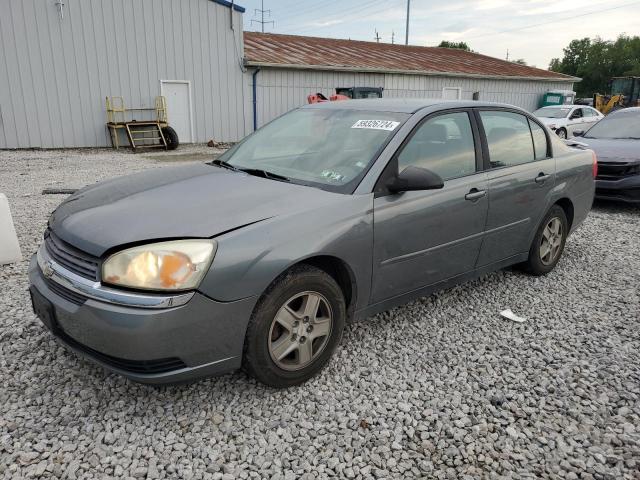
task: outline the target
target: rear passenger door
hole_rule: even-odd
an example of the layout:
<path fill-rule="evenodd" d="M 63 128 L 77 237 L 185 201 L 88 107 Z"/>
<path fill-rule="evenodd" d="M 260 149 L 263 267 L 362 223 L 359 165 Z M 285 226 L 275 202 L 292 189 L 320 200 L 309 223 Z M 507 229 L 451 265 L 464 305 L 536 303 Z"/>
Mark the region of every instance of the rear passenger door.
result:
<path fill-rule="evenodd" d="M 555 162 L 551 155 L 546 131 L 536 122 L 521 113 L 501 109 L 479 110 L 476 113 L 483 136 L 483 150 L 489 185 L 489 209 L 485 235 L 478 262 L 478 268 L 510 258 L 529 250 L 532 233 L 537 227 L 548 207 L 551 194 L 555 184 Z"/>

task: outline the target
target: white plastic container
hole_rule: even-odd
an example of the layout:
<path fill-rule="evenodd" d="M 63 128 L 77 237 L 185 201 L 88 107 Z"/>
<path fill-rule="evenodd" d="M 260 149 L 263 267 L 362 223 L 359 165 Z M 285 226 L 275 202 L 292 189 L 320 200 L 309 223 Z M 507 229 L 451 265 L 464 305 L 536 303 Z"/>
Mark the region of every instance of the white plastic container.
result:
<path fill-rule="evenodd" d="M 22 260 L 22 256 L 14 226 L 6 195 L 0 193 L 0 265 L 13 263 Z"/>

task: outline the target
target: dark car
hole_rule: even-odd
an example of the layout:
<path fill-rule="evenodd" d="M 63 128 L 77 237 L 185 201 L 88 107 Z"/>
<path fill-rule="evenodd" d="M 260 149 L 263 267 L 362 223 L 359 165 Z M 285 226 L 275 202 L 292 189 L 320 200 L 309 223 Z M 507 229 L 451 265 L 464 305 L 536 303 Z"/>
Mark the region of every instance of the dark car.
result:
<path fill-rule="evenodd" d="M 586 132 L 577 132 L 578 138 L 570 139 L 569 143 L 582 145 L 596 152 L 598 160 L 598 172 L 596 180 L 596 197 L 600 199 L 614 200 L 632 203 L 640 203 L 640 107 L 617 110 L 610 114 Z"/>
<path fill-rule="evenodd" d="M 90 186 L 69 197 L 52 213 L 43 243 L 31 263 L 29 272 L 34 310 L 56 337 L 75 350 L 110 369 L 140 382 L 166 383 L 226 372 L 242 367 L 264 383 L 281 387 L 300 383 L 318 372 L 328 361 L 340 341 L 346 320 L 363 318 L 416 298 L 513 264 L 521 264 L 535 276 L 550 272 L 560 259 L 568 235 L 580 225 L 590 210 L 594 192 L 594 157 L 591 151 L 570 148 L 522 109 L 505 105 L 464 102 L 378 99 L 320 103 L 297 109 L 264 126 L 211 163 L 146 172 Z"/>

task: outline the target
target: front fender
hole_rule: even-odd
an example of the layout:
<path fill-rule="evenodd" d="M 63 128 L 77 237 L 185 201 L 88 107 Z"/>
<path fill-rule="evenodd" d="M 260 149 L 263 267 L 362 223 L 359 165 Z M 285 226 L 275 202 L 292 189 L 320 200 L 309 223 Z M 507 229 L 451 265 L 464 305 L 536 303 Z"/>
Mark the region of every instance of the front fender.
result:
<path fill-rule="evenodd" d="M 354 275 L 358 292 L 356 308 L 361 308 L 369 296 L 371 276 L 373 233 L 373 194 L 345 196 L 345 201 L 286 216 L 278 216 L 229 233 L 217 238 L 218 248 L 215 258 L 199 289 L 204 294 L 218 301 L 232 301 L 263 293 L 273 280 L 293 265 L 311 257 L 326 255 L 335 257 L 346 263 Z"/>

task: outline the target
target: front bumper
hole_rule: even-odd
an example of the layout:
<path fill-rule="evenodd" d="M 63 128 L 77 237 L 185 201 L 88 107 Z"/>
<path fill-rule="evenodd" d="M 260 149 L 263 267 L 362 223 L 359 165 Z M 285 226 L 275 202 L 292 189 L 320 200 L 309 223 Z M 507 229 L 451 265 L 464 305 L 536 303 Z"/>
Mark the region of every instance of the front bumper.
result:
<path fill-rule="evenodd" d="M 640 175 L 636 175 L 613 180 L 596 179 L 596 198 L 606 200 L 612 200 L 635 204 L 640 203 Z"/>
<path fill-rule="evenodd" d="M 35 303 L 40 302 L 39 316 L 43 319 L 42 304 L 50 309 L 53 322 L 42 320 L 57 338 L 76 352 L 110 370 L 142 383 L 160 384 L 180 382 L 231 371 L 240 367 L 246 327 L 257 298 L 253 297 L 232 302 L 217 302 L 197 292 L 183 305 L 165 308 L 144 308 L 125 306 L 84 297 L 68 290 L 44 276 L 34 254 L 29 267 L 30 290 Z"/>

